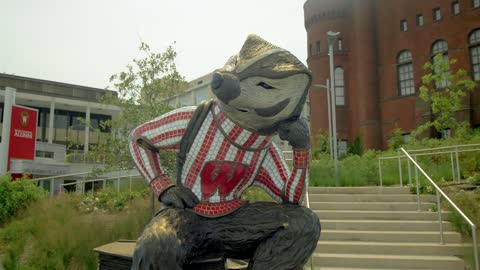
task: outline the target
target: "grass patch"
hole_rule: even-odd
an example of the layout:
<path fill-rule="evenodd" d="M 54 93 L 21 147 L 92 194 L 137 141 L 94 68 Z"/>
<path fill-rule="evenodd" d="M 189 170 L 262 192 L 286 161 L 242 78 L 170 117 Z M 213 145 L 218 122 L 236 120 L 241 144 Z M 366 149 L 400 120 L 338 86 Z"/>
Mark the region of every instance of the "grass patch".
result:
<path fill-rule="evenodd" d="M 98 269 L 98 259 L 92 248 L 120 239 L 136 239 L 140 234 L 149 220 L 149 196 L 133 196 L 127 200 L 121 210 L 104 208 L 93 211 L 85 211 L 84 206 L 85 197 L 74 194 L 64 194 L 51 199 L 41 200 L 19 214 L 15 220 L 5 225 L 0 234 L 0 252 L 4 253 L 3 263 L 6 270 L 31 269 Z"/>

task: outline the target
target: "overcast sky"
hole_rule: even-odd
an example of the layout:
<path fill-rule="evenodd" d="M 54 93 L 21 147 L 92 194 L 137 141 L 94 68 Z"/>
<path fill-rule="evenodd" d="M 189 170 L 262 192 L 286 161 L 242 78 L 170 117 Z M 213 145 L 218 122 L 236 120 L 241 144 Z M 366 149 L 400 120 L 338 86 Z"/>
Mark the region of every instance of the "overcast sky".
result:
<path fill-rule="evenodd" d="M 239 51 L 248 33 L 255 33 L 274 44 L 289 50 L 305 63 L 306 55 L 306 33 L 303 22 L 303 5 L 305 0 L 142 0 L 0 0 L 0 72 L 36 78 L 103 88 L 107 86 L 110 75 L 120 72 L 135 57 L 139 57 L 138 46 L 142 40 L 149 44 L 154 51 L 159 52 L 175 42 L 174 47 L 178 53 L 177 67 L 187 80 L 192 80 L 223 66 L 229 57 Z"/>

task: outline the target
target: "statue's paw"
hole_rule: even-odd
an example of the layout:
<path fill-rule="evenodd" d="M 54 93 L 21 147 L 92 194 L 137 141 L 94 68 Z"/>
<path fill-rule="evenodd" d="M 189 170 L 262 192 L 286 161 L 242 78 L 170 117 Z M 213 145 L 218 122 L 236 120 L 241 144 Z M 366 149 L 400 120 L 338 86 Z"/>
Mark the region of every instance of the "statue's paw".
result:
<path fill-rule="evenodd" d="M 176 186 L 169 189 L 162 193 L 159 199 L 164 205 L 172 207 L 181 209 L 188 208 L 193 208 L 199 201 L 197 197 L 190 189 L 184 187 Z"/>
<path fill-rule="evenodd" d="M 168 222 L 161 220 L 157 222 L 150 223 L 146 228 L 137 242 L 133 258 L 132 266 L 131 270 L 173 270 L 180 269 L 178 265 L 182 264 L 177 260 L 184 257 L 182 252 L 184 252 L 173 230 L 169 229 Z"/>

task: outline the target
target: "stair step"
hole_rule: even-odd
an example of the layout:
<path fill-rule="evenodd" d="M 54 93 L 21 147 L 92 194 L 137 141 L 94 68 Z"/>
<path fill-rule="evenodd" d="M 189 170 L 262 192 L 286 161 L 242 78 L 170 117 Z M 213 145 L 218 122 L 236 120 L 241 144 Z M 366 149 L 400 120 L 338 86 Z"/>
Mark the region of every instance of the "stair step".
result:
<path fill-rule="evenodd" d="M 415 211 L 375 211 L 353 210 L 313 210 L 319 216 L 320 220 L 325 219 L 347 219 L 376 220 L 428 220 L 433 221 L 438 219 L 438 212 L 429 212 L 425 211 L 421 212 Z M 443 220 L 448 220 L 449 212 L 443 210 L 442 215 Z"/>
<path fill-rule="evenodd" d="M 463 256 L 464 248 L 462 244 L 446 244 L 442 245 L 438 243 L 413 243 L 391 242 L 379 242 L 343 241 L 324 241 L 319 241 L 315 252 L 319 253 L 360 254 L 368 254 L 413 255 L 426 255 L 433 256 L 437 255 L 448 256 Z"/>
<path fill-rule="evenodd" d="M 426 269 L 440 269 L 457 270 L 464 269 L 464 261 L 454 256 L 424 256 L 402 255 L 379 255 L 357 254 L 343 254 L 321 253 L 315 253 L 313 256 L 313 262 L 315 267 L 331 267 L 343 267 L 340 269 L 345 269 L 345 267 L 369 267 L 386 269 L 384 268 L 409 269 L 415 268 Z"/>
<path fill-rule="evenodd" d="M 359 210 L 382 211 L 414 211 L 418 210 L 418 204 L 411 202 L 310 202 L 310 208 L 313 210 Z M 423 211 L 427 211 L 433 208 L 435 204 L 431 203 L 421 203 L 419 208 Z"/>
<path fill-rule="evenodd" d="M 315 270 L 404 270 L 406 269 L 394 268 L 355 268 L 347 267 L 349 268 L 341 267 L 328 267 L 318 266 L 313 269 Z M 425 268 L 407 268 L 410 270 L 425 270 Z M 310 264 L 306 264 L 306 269 L 310 270 Z"/>
<path fill-rule="evenodd" d="M 309 196 L 310 202 L 416 202 L 417 200 L 416 195 L 398 194 L 390 194 L 386 195 L 380 194 L 311 194 L 309 188 Z M 435 202 L 436 199 L 434 195 L 421 195 L 420 198 L 421 202 Z"/>
<path fill-rule="evenodd" d="M 338 220 L 323 219 L 321 222 L 322 229 L 327 229 L 334 230 L 332 229 L 347 230 L 374 230 L 399 231 L 401 230 L 406 231 L 432 231 L 439 230 L 439 225 L 438 221 L 405 220 Z M 454 229 L 451 223 L 444 221 L 443 224 L 443 229 L 446 231 L 450 231 Z"/>
<path fill-rule="evenodd" d="M 369 186 L 367 187 L 308 187 L 309 194 L 410 194 L 409 188 L 405 187 L 387 187 Z"/>
<path fill-rule="evenodd" d="M 416 243 L 420 242 L 433 243 L 440 243 L 440 235 L 438 231 L 426 232 L 416 232 L 394 231 L 364 231 L 342 230 L 322 230 L 320 240 L 325 241 L 362 241 L 385 242 L 407 242 Z M 461 243 L 461 237 L 459 233 L 455 232 L 444 232 L 443 236 L 446 243 Z"/>

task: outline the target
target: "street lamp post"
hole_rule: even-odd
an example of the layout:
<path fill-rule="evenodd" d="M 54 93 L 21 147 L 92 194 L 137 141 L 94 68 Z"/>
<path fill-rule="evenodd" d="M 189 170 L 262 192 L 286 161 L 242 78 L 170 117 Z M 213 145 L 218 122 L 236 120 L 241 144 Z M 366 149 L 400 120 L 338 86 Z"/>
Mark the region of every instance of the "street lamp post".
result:
<path fill-rule="evenodd" d="M 330 69 L 331 89 L 332 123 L 333 135 L 333 151 L 334 163 L 336 183 L 338 187 L 339 182 L 338 173 L 338 149 L 337 140 L 336 117 L 336 102 L 335 83 L 334 70 L 333 51 L 333 47 L 336 42 L 337 38 L 340 33 L 336 32 L 329 31 L 327 34 L 327 38 L 328 42 L 329 50 Z"/>
<path fill-rule="evenodd" d="M 330 94 L 329 79 L 326 80 L 326 85 L 318 85 L 314 84 L 313 86 L 322 88 L 326 89 L 327 97 L 328 118 L 328 122 L 329 140 L 329 149 L 330 159 L 333 159 L 333 145 L 332 128 L 331 126 L 332 122 L 331 115 Z"/>

